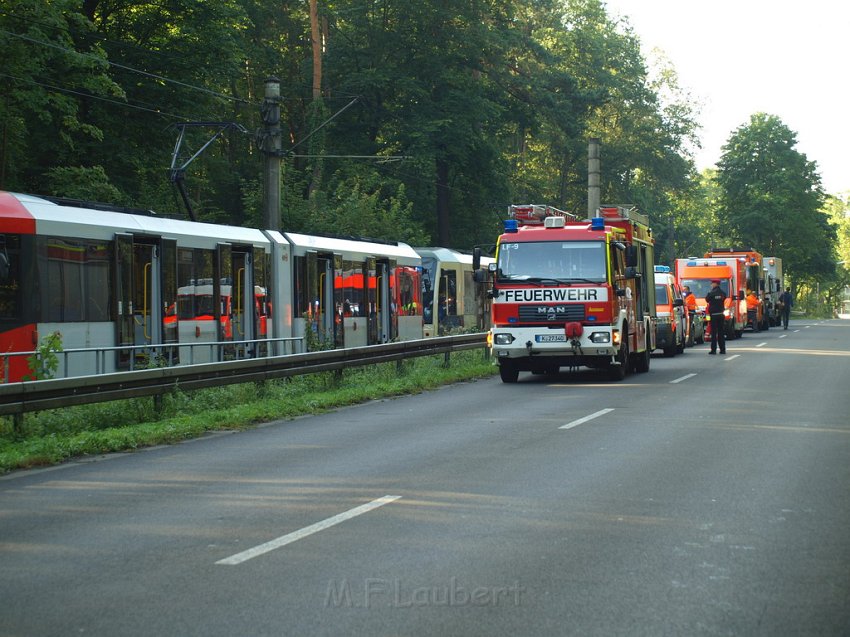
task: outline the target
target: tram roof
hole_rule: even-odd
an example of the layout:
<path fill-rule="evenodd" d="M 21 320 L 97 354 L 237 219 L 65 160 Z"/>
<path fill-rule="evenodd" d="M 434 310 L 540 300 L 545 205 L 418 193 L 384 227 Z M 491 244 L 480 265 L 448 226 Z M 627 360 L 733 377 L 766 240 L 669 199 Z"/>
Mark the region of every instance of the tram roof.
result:
<path fill-rule="evenodd" d="M 402 242 L 394 243 L 385 243 L 373 241 L 308 235 L 290 232 L 285 232 L 284 235 L 294 247 L 312 251 L 320 252 L 324 251 L 342 255 L 344 257 L 386 257 L 395 258 L 400 265 L 419 265 L 421 261 L 420 257 L 412 247 Z"/>
<path fill-rule="evenodd" d="M 60 204 L 50 200 L 31 195 L 11 193 L 35 220 L 37 234 L 82 238 L 112 240 L 116 232 L 121 232 L 178 238 L 192 238 L 180 244 L 198 247 L 213 247 L 220 242 L 268 245 L 270 240 L 258 229 L 173 219 L 154 215 L 150 216 Z"/>

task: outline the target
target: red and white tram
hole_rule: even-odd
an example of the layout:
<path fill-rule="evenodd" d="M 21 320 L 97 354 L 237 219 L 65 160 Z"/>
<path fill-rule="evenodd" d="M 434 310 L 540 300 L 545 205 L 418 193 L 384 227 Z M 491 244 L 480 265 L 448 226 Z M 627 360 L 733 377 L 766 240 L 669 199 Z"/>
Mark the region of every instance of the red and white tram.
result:
<path fill-rule="evenodd" d="M 330 347 L 348 347 L 423 337 L 421 257 L 407 244 L 333 238 L 186 221 L 0 191 L 0 372 L 3 382 L 16 382 L 32 375 L 25 353 L 37 350 L 41 337 L 58 331 L 65 354 L 58 376 L 76 376 L 130 369 L 154 357 L 168 364 L 187 364 L 285 351 L 275 346 L 283 339 L 298 339 L 299 348 L 309 334 Z"/>

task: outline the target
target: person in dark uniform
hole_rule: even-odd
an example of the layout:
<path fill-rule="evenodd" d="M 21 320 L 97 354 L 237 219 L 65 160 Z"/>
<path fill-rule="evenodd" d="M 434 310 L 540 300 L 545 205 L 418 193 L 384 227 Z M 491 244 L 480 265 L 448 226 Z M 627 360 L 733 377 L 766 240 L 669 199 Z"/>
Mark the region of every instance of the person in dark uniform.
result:
<path fill-rule="evenodd" d="M 710 355 L 716 355 L 718 346 L 721 354 L 725 354 L 724 314 L 726 295 L 721 289 L 719 280 L 713 280 L 711 283 L 712 287 L 705 298 L 707 305 L 706 310 L 710 317 L 711 335 L 711 348 L 709 352 Z"/>
<path fill-rule="evenodd" d="M 790 287 L 786 287 L 784 292 L 780 296 L 778 300 L 781 305 L 781 321 L 783 325 L 783 329 L 787 330 L 788 328 L 790 313 L 791 308 L 793 304 L 793 297 L 790 290 Z"/>

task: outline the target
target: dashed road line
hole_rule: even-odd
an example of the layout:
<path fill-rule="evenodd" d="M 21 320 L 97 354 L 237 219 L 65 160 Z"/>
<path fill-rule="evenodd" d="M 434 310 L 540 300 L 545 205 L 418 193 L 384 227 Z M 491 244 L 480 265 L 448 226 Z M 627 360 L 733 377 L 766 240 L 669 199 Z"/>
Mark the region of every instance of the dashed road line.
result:
<path fill-rule="evenodd" d="M 671 381 L 670 380 L 670 384 L 677 384 L 684 381 L 696 376 L 698 375 L 695 373 L 691 373 L 684 376 Z"/>
<path fill-rule="evenodd" d="M 559 427 L 559 429 L 569 429 L 577 426 L 615 410 L 612 408 L 606 408 L 589 415 L 566 424 Z"/>
<path fill-rule="evenodd" d="M 387 495 L 319 522 L 252 548 L 215 562 L 215 564 L 226 565 L 237 565 L 249 560 L 338 524 L 395 501 L 403 497 L 398 495 Z"/>

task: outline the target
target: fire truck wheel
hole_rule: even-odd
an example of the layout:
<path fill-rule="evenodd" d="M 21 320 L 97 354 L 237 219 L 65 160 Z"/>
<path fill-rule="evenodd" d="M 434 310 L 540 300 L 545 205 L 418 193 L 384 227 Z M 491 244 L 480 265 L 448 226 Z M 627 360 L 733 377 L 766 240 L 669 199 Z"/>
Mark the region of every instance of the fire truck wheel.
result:
<path fill-rule="evenodd" d="M 519 372 L 515 365 L 507 361 L 500 361 L 499 368 L 500 377 L 503 383 L 517 383 Z"/>
<path fill-rule="evenodd" d="M 625 338 L 621 343 L 617 358 L 618 365 L 610 365 L 608 373 L 610 380 L 616 381 L 623 380 L 627 373 L 630 362 L 628 342 Z"/>
<path fill-rule="evenodd" d="M 651 350 L 649 346 L 649 339 L 648 336 L 644 351 L 633 355 L 634 359 L 634 364 L 633 368 L 636 373 L 645 373 L 649 371 L 651 358 Z"/>

